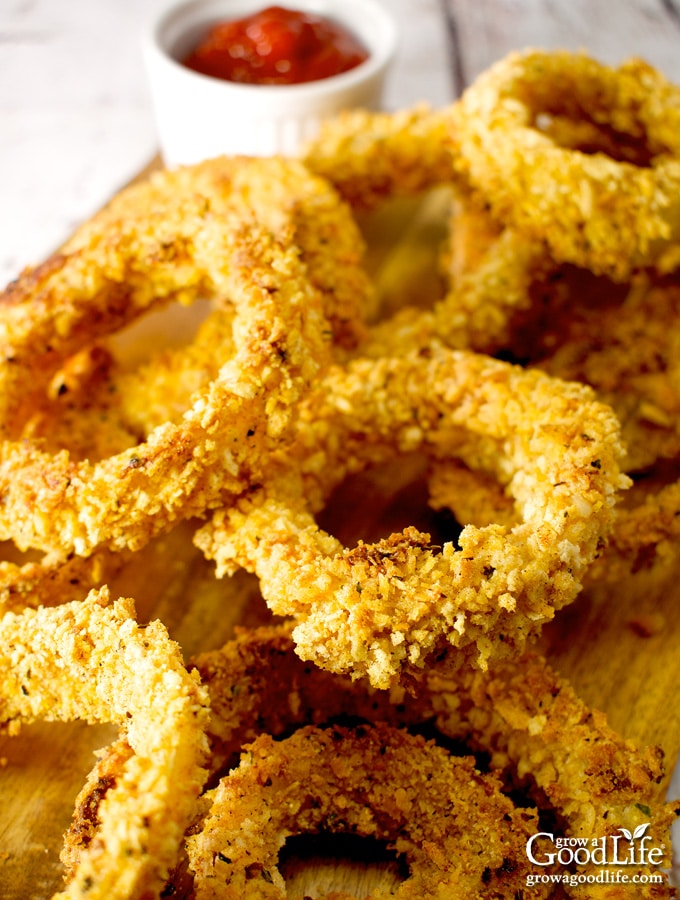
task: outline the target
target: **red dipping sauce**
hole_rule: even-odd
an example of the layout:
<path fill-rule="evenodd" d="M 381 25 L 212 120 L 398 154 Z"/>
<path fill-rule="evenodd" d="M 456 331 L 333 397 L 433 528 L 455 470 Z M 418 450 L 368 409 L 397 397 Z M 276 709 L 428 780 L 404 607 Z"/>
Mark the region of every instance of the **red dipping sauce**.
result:
<path fill-rule="evenodd" d="M 329 19 L 310 13 L 272 6 L 245 18 L 216 24 L 193 51 L 183 61 L 184 65 L 202 74 L 237 83 L 263 85 L 290 85 L 320 80 L 348 71 L 368 59 L 368 52 L 359 39 L 343 26 Z"/>

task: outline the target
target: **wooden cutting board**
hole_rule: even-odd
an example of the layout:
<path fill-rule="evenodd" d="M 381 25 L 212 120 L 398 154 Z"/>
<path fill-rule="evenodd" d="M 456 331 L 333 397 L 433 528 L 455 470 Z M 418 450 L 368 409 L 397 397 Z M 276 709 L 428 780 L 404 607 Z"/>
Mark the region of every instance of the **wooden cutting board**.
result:
<path fill-rule="evenodd" d="M 680 629 L 678 573 L 670 570 L 661 583 L 625 587 L 604 597 L 586 591 L 545 630 L 543 643 L 550 660 L 574 685 L 585 701 L 605 712 L 614 728 L 640 745 L 658 744 L 664 749 L 670 774 L 680 748 L 680 718 L 678 707 Z M 0 897 L 12 900 L 45 899 L 62 886 L 59 854 L 63 832 L 69 824 L 74 799 L 94 761 L 93 751 L 111 742 L 115 732 L 111 727 L 38 723 L 24 728 L 18 737 L 0 740 Z M 217 647 L 229 639 L 236 624 L 255 625 L 270 620 L 255 579 L 243 573 L 224 581 L 215 581 L 212 570 L 192 544 L 193 523 L 186 523 L 141 551 L 111 585 L 112 594 L 135 597 L 140 620 L 160 617 L 187 656 Z M 433 250 L 444 226 L 444 197 L 432 196 L 423 204 L 404 203 L 363 222 L 370 246 L 370 265 L 380 276 L 386 295 L 394 285 L 402 296 L 423 294 L 422 271 L 435 272 Z M 397 476 L 391 489 L 357 480 L 343 488 L 344 502 L 333 506 L 333 532 L 347 541 L 373 540 L 411 523 L 426 528 L 429 514 L 424 493 L 406 483 L 396 491 Z M 285 868 L 291 898 L 314 897 L 332 888 L 365 897 L 372 885 L 398 883 L 396 865 L 382 860 L 321 859 L 317 849 L 311 860 L 302 851 L 290 858 Z M 412 286 L 394 263 L 404 247 L 418 263 L 406 269 L 414 275 Z"/>

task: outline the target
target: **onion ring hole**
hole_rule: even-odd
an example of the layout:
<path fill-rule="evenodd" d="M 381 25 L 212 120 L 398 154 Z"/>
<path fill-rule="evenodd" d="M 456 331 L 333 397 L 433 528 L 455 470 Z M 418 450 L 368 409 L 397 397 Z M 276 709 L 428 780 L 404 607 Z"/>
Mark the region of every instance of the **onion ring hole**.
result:
<path fill-rule="evenodd" d="M 341 869 L 343 890 L 358 898 L 370 897 L 378 885 L 383 892 L 393 890 L 410 876 L 409 869 L 402 857 L 388 847 L 387 842 L 370 837 L 347 834 L 301 834 L 288 837 L 279 855 L 279 870 L 286 883 L 288 900 L 302 900 L 306 897 L 324 896 L 329 892 L 337 888 L 337 873 Z"/>
<path fill-rule="evenodd" d="M 372 544 L 411 525 L 430 536 L 433 550 L 447 542 L 457 543 L 457 539 L 466 523 L 459 523 L 449 507 L 434 509 L 428 502 L 428 477 L 425 458 L 415 455 L 396 458 L 380 466 L 347 477 L 334 489 L 317 518 L 318 525 L 346 546 L 354 546 L 360 541 Z"/>

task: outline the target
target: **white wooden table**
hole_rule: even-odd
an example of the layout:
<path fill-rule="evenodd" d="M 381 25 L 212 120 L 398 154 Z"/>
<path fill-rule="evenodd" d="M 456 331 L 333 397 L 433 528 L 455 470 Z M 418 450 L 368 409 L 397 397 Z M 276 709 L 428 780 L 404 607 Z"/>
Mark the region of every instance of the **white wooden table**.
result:
<path fill-rule="evenodd" d="M 163 0 L 1 0 L 0 13 L 0 282 L 6 283 L 28 264 L 38 262 L 154 157 L 157 150 L 151 107 L 141 56 L 140 34 Z M 612 64 L 632 55 L 642 56 L 680 83 L 680 3 L 675 0 L 382 0 L 399 18 L 402 34 L 400 50 L 388 84 L 386 105 L 392 109 L 425 100 L 436 106 L 448 103 L 483 69 L 510 50 L 530 46 L 581 48 Z"/>

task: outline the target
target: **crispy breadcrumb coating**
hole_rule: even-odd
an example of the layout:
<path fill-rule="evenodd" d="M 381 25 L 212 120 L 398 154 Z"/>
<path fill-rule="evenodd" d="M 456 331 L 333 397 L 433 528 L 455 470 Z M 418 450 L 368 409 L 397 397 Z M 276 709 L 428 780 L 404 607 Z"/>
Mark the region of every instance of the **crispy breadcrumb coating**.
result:
<path fill-rule="evenodd" d="M 510 54 L 482 74 L 463 95 L 453 110 L 452 136 L 456 168 L 482 197 L 499 223 L 513 227 L 530 240 L 545 243 L 556 262 L 570 262 L 624 281 L 636 268 L 649 265 L 664 266 L 663 253 L 679 241 L 680 225 L 676 200 L 680 183 L 680 90 L 649 65 L 634 59 L 617 68 L 605 66 L 582 53 L 532 50 Z M 590 154 L 559 145 L 554 137 L 534 124 L 543 114 L 588 119 L 599 126 L 607 125 L 616 133 L 646 142 L 651 165 L 635 165 L 598 152 Z"/>
<path fill-rule="evenodd" d="M 198 898 L 285 898 L 285 883 L 277 868 L 278 852 L 288 836 L 312 831 L 348 832 L 387 841 L 406 860 L 411 875 L 390 896 L 411 900 L 511 896 L 525 884 L 529 866 L 524 845 L 538 825 L 530 810 L 517 809 L 503 796 L 495 776 L 479 774 L 470 757 L 453 757 L 432 742 L 383 725 L 323 730 L 309 726 L 280 742 L 265 734 L 244 749 L 240 767 L 231 771 L 208 796 L 212 804 L 199 833 L 188 838 L 189 859 L 195 874 L 195 894 Z M 503 829 L 489 828 L 487 823 L 503 821 Z"/>
<path fill-rule="evenodd" d="M 205 776 L 207 697 L 195 674 L 188 673 L 177 645 L 170 640 L 163 625 L 157 621 L 143 627 L 135 622 L 133 601 L 122 599 L 110 604 L 106 588 L 90 594 L 84 601 L 69 603 L 54 609 L 27 610 L 19 614 L 7 613 L 0 621 L 0 667 L 1 673 L 0 720 L 11 733 L 22 723 L 37 719 L 67 721 L 76 719 L 120 725 L 134 753 L 125 762 L 115 786 L 103 800 L 96 837 L 81 855 L 74 874 L 60 898 L 143 898 L 161 887 L 174 860 Z"/>
<path fill-rule="evenodd" d="M 292 405 L 330 354 L 318 292 L 311 287 L 294 245 L 282 245 L 253 224 L 207 216 L 202 203 L 202 213 L 181 217 L 171 228 L 175 251 L 189 232 L 194 236 L 191 260 L 156 270 L 152 278 L 146 269 L 138 289 L 143 297 L 156 290 L 174 293 L 210 289 L 228 294 L 237 309 L 234 326 L 238 350 L 177 423 L 165 423 L 154 429 L 143 444 L 94 464 L 71 460 L 66 450 L 53 456 L 25 442 L 4 441 L 0 446 L 0 536 L 14 539 L 20 548 L 67 549 L 86 556 L 99 546 L 139 548 L 151 538 L 181 519 L 200 514 L 248 486 L 259 465 L 263 464 L 272 440 L 281 434 L 292 417 Z M 120 245 L 117 231 L 108 232 L 108 250 L 121 262 L 141 264 L 129 244 L 141 252 L 146 232 L 138 234 L 139 221 L 120 223 L 126 240 Z M 107 286 L 99 256 L 88 258 L 87 271 L 96 276 L 94 286 L 86 278 L 74 294 L 97 308 L 115 288 L 115 279 Z M 29 358 L 33 367 L 39 364 L 40 352 Z M 126 291 L 134 291 L 134 281 L 126 280 Z M 154 230 L 154 241 L 160 242 L 163 235 Z M 127 270 L 116 275 L 129 279 Z"/>
<path fill-rule="evenodd" d="M 450 127 L 451 109 L 434 110 L 425 104 L 392 113 L 353 110 L 344 112 L 322 124 L 319 135 L 302 150 L 301 157 L 311 170 L 329 180 L 354 209 L 370 209 L 389 196 L 415 194 L 435 185 L 452 181 L 455 175 L 451 151 Z"/>
<path fill-rule="evenodd" d="M 667 842 L 669 827 L 680 810 L 678 803 L 664 803 L 660 787 L 664 771 L 662 755 L 657 748 L 638 750 L 608 727 L 605 716 L 587 707 L 564 678 L 560 677 L 541 656 L 532 653 L 497 665 L 489 672 L 466 670 L 447 674 L 445 664 L 429 666 L 408 689 L 399 684 L 388 691 L 377 690 L 365 681 L 333 674 L 298 659 L 292 637 L 293 622 L 251 630 L 239 629 L 235 638 L 218 650 L 201 654 L 192 661 L 209 693 L 211 714 L 207 732 L 210 742 L 209 770 L 214 776 L 234 767 L 244 745 L 266 732 L 276 739 L 308 724 L 326 726 L 334 721 L 378 723 L 440 735 L 464 752 L 473 752 L 501 777 L 507 791 L 525 791 L 543 815 L 557 816 L 563 837 L 598 838 L 624 827 L 631 831 L 648 821 L 658 847 Z M 94 769 L 77 802 L 74 823 L 66 839 L 66 861 L 89 843 L 103 797 L 110 790 L 130 752 L 123 741 L 112 745 Z M 664 881 L 650 896 L 668 897 L 670 890 Z M 166 890 L 172 891 L 178 878 L 174 874 Z"/>
<path fill-rule="evenodd" d="M 367 675 L 374 685 L 387 688 L 405 672 L 419 670 L 446 647 L 455 647 L 460 662 L 485 668 L 490 659 L 520 652 L 527 638 L 577 595 L 585 572 L 600 551 L 611 525 L 617 492 L 629 483 L 620 471 L 619 424 L 609 408 L 594 401 L 590 390 L 476 354 L 443 351 L 424 358 L 417 356 L 375 361 L 360 360 L 345 369 L 332 369 L 316 391 L 309 394 L 298 431 L 298 442 L 272 480 L 239 504 L 216 514 L 210 524 L 199 530 L 195 540 L 223 575 L 242 565 L 259 576 L 263 596 L 274 613 L 296 616 L 298 653 L 333 671 Z M 457 458 L 499 480 L 515 500 L 523 518 L 515 527 L 465 527 L 456 546 L 431 547 L 430 537 L 411 528 L 374 544 L 348 548 L 318 527 L 312 514 L 344 476 L 399 453 L 418 450 L 436 459 Z M 295 481 L 295 469 L 304 471 L 307 480 Z"/>

